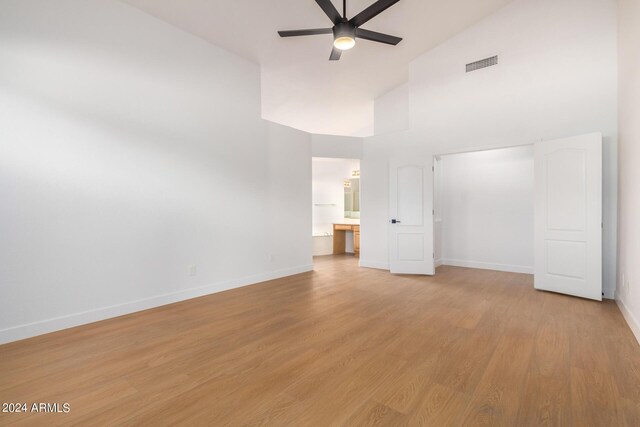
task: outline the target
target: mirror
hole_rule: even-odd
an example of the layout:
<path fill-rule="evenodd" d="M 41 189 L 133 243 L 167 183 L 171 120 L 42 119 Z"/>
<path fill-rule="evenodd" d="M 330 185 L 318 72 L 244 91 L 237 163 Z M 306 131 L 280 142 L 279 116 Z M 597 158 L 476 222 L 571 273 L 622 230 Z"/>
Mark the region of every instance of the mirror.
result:
<path fill-rule="evenodd" d="M 360 218 L 360 212 L 359 201 L 360 193 L 359 189 L 360 185 L 360 178 L 350 178 L 344 180 L 344 218 Z"/>

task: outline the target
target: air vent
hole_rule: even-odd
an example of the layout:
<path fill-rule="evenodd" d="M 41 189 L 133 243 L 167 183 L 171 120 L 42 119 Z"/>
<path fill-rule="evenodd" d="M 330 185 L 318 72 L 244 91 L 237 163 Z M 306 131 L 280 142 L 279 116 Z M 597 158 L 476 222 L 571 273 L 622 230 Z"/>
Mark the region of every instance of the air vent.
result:
<path fill-rule="evenodd" d="M 498 56 L 494 56 L 489 58 L 488 58 L 467 64 L 466 65 L 466 72 L 470 72 L 474 71 L 488 67 L 493 66 L 498 64 Z"/>

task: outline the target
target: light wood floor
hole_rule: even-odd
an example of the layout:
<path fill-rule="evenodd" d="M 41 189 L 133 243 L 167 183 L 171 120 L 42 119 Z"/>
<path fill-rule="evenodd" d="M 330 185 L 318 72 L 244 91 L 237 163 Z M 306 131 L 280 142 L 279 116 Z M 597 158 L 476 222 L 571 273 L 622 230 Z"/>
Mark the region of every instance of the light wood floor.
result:
<path fill-rule="evenodd" d="M 358 268 L 353 256 L 317 258 L 316 271 L 247 287 L 14 343 L 0 346 L 0 402 L 69 402 L 70 414 L 0 414 L 0 424 L 85 425 L 242 425 L 267 424 L 279 426 L 372 425 L 428 425 L 439 426 L 477 424 L 518 426 L 557 425 L 595 426 L 640 425 L 640 348 L 613 301 L 600 303 L 532 290 L 532 276 L 442 266 L 435 277 L 394 276 L 382 271 Z"/>

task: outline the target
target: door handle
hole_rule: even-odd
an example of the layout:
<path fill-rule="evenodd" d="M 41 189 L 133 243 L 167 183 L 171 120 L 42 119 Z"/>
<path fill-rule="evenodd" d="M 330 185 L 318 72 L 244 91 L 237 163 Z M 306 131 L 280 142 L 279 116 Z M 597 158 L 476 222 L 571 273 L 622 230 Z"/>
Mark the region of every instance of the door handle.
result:
<path fill-rule="evenodd" d="M 391 222 L 392 224 L 401 223 L 401 222 L 400 220 L 392 219 L 391 218 Z"/>

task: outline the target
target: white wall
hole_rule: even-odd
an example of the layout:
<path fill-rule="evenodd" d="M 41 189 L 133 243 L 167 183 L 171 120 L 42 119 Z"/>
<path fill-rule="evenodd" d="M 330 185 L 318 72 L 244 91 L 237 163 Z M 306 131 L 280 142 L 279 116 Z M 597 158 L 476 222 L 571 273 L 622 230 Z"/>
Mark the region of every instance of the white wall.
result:
<path fill-rule="evenodd" d="M 408 84 L 404 84 L 397 87 L 376 99 L 374 103 L 374 135 L 380 135 L 386 133 L 395 132 L 409 129 L 409 91 Z"/>
<path fill-rule="evenodd" d="M 359 160 L 355 159 L 315 158 L 312 159 L 312 169 L 313 235 L 320 235 L 333 232 L 333 223 L 345 222 L 344 213 L 344 187 L 343 180 L 351 177 L 352 171 L 360 169 Z"/>
<path fill-rule="evenodd" d="M 260 73 L 257 66 L 116 1 L 86 2 L 78 0 L 41 1 L 3 0 L 0 8 L 0 300 L 0 343 L 284 275 L 311 269 L 311 140 L 308 134 L 260 120 Z M 196 275 L 188 274 L 191 265 L 196 265 Z"/>
<path fill-rule="evenodd" d="M 362 167 L 363 179 L 362 206 L 387 206 L 387 179 L 372 178 L 386 175 L 389 156 L 410 155 L 416 150 L 443 154 L 481 148 L 513 146 L 562 137 L 600 131 L 605 135 L 604 283 L 607 296 L 612 295 L 615 284 L 616 222 L 616 201 L 617 88 L 616 5 L 614 0 L 516 0 L 504 8 L 412 62 L 410 66 L 409 93 L 411 127 L 409 131 L 372 137 L 365 140 Z M 379 215 L 361 226 L 362 258 L 383 266 L 388 258 L 386 243 L 387 215 Z M 501 56 L 499 66 L 465 74 L 465 63 L 495 55 Z M 367 241 L 380 243 L 378 248 L 365 247 Z M 383 149 L 384 144 L 394 144 L 396 149 Z M 407 146 L 403 152 L 398 148 L 403 144 Z"/>
<path fill-rule="evenodd" d="M 619 0 L 619 163 L 619 245 L 617 298 L 623 313 L 640 342 L 640 185 L 640 45 L 640 3 L 636 0 Z"/>
<path fill-rule="evenodd" d="M 261 237 L 262 233 L 268 232 L 266 252 L 268 261 L 267 271 L 272 275 L 281 276 L 308 269 L 312 254 L 309 245 L 309 225 L 312 219 L 309 209 L 312 200 L 311 189 L 311 147 L 309 134 L 271 122 L 262 122 L 267 124 L 268 139 L 261 142 L 268 144 L 268 164 L 269 201 L 268 205 L 269 219 L 266 230 L 261 230 L 257 237 Z M 254 244 L 253 237 L 248 235 L 241 244 Z M 258 211 L 253 211 L 248 215 L 255 218 Z M 243 260 L 240 256 L 236 260 Z"/>
<path fill-rule="evenodd" d="M 363 155 L 363 138 L 344 136 L 322 135 L 312 134 L 312 156 L 315 157 L 334 158 L 355 159 L 361 159 Z"/>
<path fill-rule="evenodd" d="M 466 153 L 442 156 L 440 161 L 441 173 L 441 188 L 442 264 L 449 265 L 526 273 L 533 274 L 534 256 L 534 167 L 533 145 L 519 147 Z"/>
<path fill-rule="evenodd" d="M 434 214 L 434 263 L 435 267 L 442 265 L 443 252 L 442 247 L 442 197 L 443 199 L 442 190 L 442 156 L 434 156 L 433 162 L 434 178 L 433 180 L 434 184 L 433 202 Z"/>

